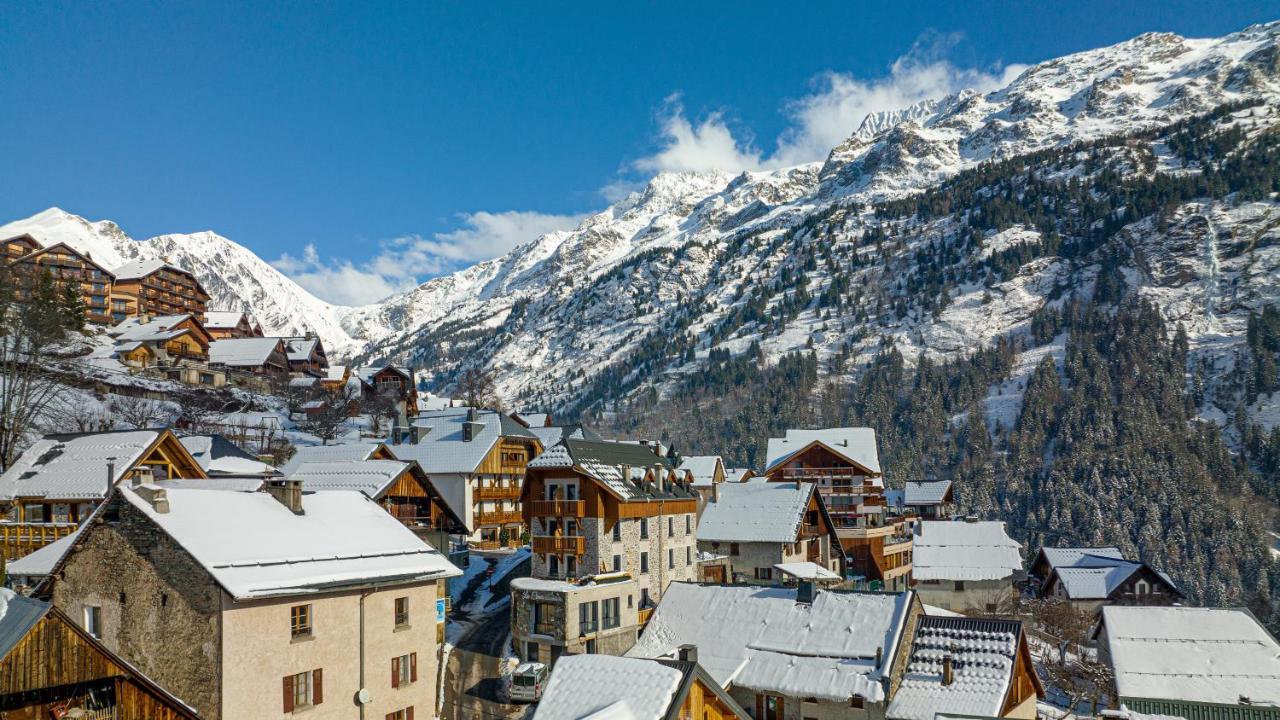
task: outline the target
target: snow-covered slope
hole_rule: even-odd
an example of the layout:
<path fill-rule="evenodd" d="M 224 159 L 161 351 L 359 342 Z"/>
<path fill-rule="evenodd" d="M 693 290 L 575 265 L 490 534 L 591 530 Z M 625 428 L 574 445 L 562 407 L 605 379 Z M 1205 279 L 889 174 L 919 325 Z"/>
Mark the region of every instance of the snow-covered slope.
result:
<path fill-rule="evenodd" d="M 211 296 L 211 309 L 251 311 L 270 333 L 299 334 L 309 330 L 317 332 L 332 352 L 349 353 L 361 346 L 344 331 L 340 321 L 341 309 L 317 299 L 245 247 L 210 231 L 187 234 L 170 234 L 139 241 L 128 236 L 116 223 L 109 221 L 91 221 L 57 208 L 50 208 L 31 217 L 0 226 L 0 237 L 28 233 L 47 246 L 63 241 L 111 270 L 132 260 L 165 258 L 174 265 L 194 272 Z"/>

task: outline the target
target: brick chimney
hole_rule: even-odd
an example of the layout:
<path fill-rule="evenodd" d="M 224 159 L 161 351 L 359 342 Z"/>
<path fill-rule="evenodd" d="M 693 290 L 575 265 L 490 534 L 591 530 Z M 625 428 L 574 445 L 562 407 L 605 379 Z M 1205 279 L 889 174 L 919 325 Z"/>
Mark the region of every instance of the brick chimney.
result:
<path fill-rule="evenodd" d="M 953 659 L 952 654 L 948 653 L 943 657 L 942 670 L 942 677 L 941 681 L 943 686 L 950 686 L 954 681 L 954 674 Z"/>

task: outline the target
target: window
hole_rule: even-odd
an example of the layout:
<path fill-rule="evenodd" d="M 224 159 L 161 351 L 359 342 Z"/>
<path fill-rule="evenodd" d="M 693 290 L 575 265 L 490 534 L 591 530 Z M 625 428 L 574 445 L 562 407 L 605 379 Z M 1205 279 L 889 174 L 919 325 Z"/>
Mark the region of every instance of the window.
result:
<path fill-rule="evenodd" d="M 740 553 L 740 547 L 738 543 L 730 543 L 730 556 L 738 556 Z"/>
<path fill-rule="evenodd" d="M 554 555 L 549 557 L 548 562 L 548 575 L 554 578 L 559 574 L 559 557 Z"/>
<path fill-rule="evenodd" d="M 102 640 L 101 611 L 100 606 L 86 606 L 84 609 L 84 628 L 92 637 Z"/>
<path fill-rule="evenodd" d="M 609 629 L 618 627 L 620 623 L 620 605 L 619 598 L 616 597 L 602 601 L 602 629 Z"/>
<path fill-rule="evenodd" d="M 693 565 L 692 552 L 692 547 L 686 547 L 686 565 Z"/>
<path fill-rule="evenodd" d="M 386 720 L 414 720 L 414 706 L 410 706 L 406 708 L 389 713 L 385 716 Z"/>
<path fill-rule="evenodd" d="M 674 517 L 669 516 L 667 525 L 668 537 L 674 537 Z"/>
<path fill-rule="evenodd" d="M 965 591 L 965 582 L 961 580 L 954 581 L 954 591 Z"/>
<path fill-rule="evenodd" d="M 299 605 L 291 607 L 291 638 L 309 637 L 312 633 L 312 619 L 311 604 Z"/>
<path fill-rule="evenodd" d="M 598 603 L 594 601 L 579 603 L 579 615 L 580 635 L 584 636 L 588 634 L 593 633 L 598 629 Z"/>
<path fill-rule="evenodd" d="M 668 568 L 672 570 L 675 566 L 675 558 L 674 549 L 668 549 Z"/>
<path fill-rule="evenodd" d="M 854 695 L 850 700 L 850 708 L 861 709 L 864 707 L 864 699 L 860 696 Z"/>
<path fill-rule="evenodd" d="M 546 602 L 536 602 L 533 604 L 534 620 L 534 633 L 542 635 L 554 635 L 556 631 L 555 621 L 556 611 L 558 606 L 554 603 Z"/>
<path fill-rule="evenodd" d="M 396 628 L 405 627 L 409 625 L 409 598 L 406 596 L 395 598 L 394 605 L 394 620 Z"/>
<path fill-rule="evenodd" d="M 566 561 L 566 577 L 576 577 L 577 571 L 577 563 L 576 556 L 567 556 Z"/>
<path fill-rule="evenodd" d="M 640 555 L 640 573 L 647 573 L 649 570 L 648 552 L 642 552 Z"/>
<path fill-rule="evenodd" d="M 621 572 L 622 568 L 622 555 L 615 554 L 612 558 L 612 572 Z"/>
<path fill-rule="evenodd" d="M 588 639 L 585 644 L 585 654 L 594 654 L 597 652 L 597 648 L 595 639 Z"/>
<path fill-rule="evenodd" d="M 292 713 L 297 709 L 301 709 L 322 703 L 323 699 L 322 678 L 322 669 L 316 669 L 283 677 L 283 704 L 285 713 Z"/>
<path fill-rule="evenodd" d="M 526 660 L 530 662 L 539 662 L 539 647 L 538 643 L 532 642 L 527 642 L 526 647 Z"/>
<path fill-rule="evenodd" d="M 640 539 L 648 539 L 649 535 L 648 526 L 648 518 L 640 518 Z"/>
<path fill-rule="evenodd" d="M 622 541 L 621 531 L 621 527 L 622 521 L 620 520 L 614 523 L 612 531 L 612 537 L 613 541 L 618 542 Z"/>
<path fill-rule="evenodd" d="M 772 580 L 772 568 L 758 568 L 755 569 L 755 578 L 758 580 Z"/>
<path fill-rule="evenodd" d="M 757 695 L 757 720 L 782 720 L 784 716 L 783 710 L 784 706 L 782 697 L 773 695 Z"/>
<path fill-rule="evenodd" d="M 46 521 L 45 516 L 45 506 L 42 504 L 29 504 L 24 506 L 24 514 L 25 522 L 32 523 L 42 523 Z"/>
<path fill-rule="evenodd" d="M 416 653 L 408 653 L 410 654 L 392 658 L 391 679 L 392 688 L 397 688 L 417 681 Z"/>
<path fill-rule="evenodd" d="M 692 515 L 685 515 L 685 534 L 687 535 L 692 534 Z"/>

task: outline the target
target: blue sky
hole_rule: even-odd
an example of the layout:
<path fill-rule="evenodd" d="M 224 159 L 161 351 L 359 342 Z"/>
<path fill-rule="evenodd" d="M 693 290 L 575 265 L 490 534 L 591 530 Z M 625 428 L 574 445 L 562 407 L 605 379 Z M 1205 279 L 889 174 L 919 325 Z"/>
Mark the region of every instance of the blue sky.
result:
<path fill-rule="evenodd" d="M 1277 16 L 1275 4 L 1261 2 L 1011 3 L 396 3 L 41 3 L 0 1 L 0 224 L 55 205 L 92 219 L 113 219 L 134 237 L 211 229 L 247 245 L 327 300 L 358 303 L 500 252 L 606 205 L 608 198 L 663 169 L 767 167 L 816 159 L 856 126 L 861 113 L 966 85 L 995 87 L 1022 64 L 1120 41 L 1150 29 L 1196 36 L 1221 35 Z"/>

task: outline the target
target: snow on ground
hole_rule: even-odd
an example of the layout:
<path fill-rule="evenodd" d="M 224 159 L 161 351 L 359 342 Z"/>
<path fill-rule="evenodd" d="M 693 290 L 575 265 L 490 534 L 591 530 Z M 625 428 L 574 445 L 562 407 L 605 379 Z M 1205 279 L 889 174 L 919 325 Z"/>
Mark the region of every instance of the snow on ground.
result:
<path fill-rule="evenodd" d="M 1064 332 L 1045 345 L 1020 353 L 1007 379 L 989 388 L 983 404 L 989 426 L 994 428 L 997 423 L 1007 430 L 1015 424 L 1021 412 L 1026 386 L 1036 368 L 1046 356 L 1052 356 L 1060 373 L 1063 367 L 1067 336 Z"/>

